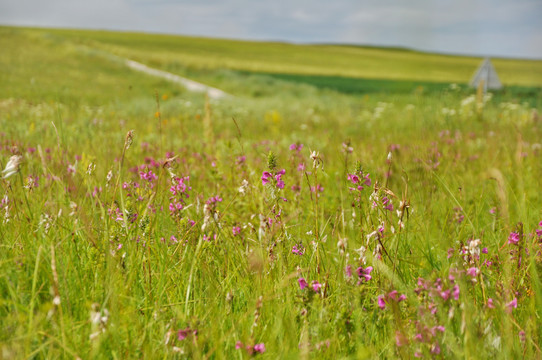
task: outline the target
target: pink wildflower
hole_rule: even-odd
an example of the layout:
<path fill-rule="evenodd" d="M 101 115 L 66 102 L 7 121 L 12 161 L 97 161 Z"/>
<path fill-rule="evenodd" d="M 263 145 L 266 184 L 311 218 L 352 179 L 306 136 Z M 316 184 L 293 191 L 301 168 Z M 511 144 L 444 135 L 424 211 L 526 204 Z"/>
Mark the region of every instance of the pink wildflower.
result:
<path fill-rule="evenodd" d="M 510 313 L 514 310 L 513 309 L 517 308 L 517 298 L 514 298 L 513 300 L 506 304 L 506 309 L 508 313 Z"/>
<path fill-rule="evenodd" d="M 455 301 L 459 300 L 460 290 L 459 286 L 457 284 L 455 285 L 454 286 L 452 290 L 452 295 Z"/>
<path fill-rule="evenodd" d="M 351 265 L 347 265 L 345 268 L 345 272 L 347 277 L 352 277 L 352 267 Z"/>
<path fill-rule="evenodd" d="M 519 240 L 519 234 L 515 232 L 511 232 L 508 238 L 508 244 L 510 244 L 514 245 L 518 244 Z"/>
<path fill-rule="evenodd" d="M 314 280 L 315 281 L 312 281 L 311 285 L 313 289 L 315 292 L 319 292 L 322 286 L 319 282 Z"/>
<path fill-rule="evenodd" d="M 466 273 L 468 273 L 466 274 L 472 277 L 476 277 L 478 275 L 479 271 L 476 267 L 472 267 L 468 269 Z"/>
<path fill-rule="evenodd" d="M 296 244 L 298 245 L 294 245 L 292 249 L 292 253 L 293 253 L 300 256 L 303 255 L 304 255 L 304 248 L 302 244 Z"/>
<path fill-rule="evenodd" d="M 299 278 L 298 281 L 301 291 L 302 290 L 308 286 L 308 285 L 307 281 L 303 278 Z"/>
<path fill-rule="evenodd" d="M 253 348 L 255 352 L 264 353 L 266 350 L 264 343 L 260 343 L 255 345 L 254 346 Z"/>
<path fill-rule="evenodd" d="M 383 296 L 379 296 L 377 300 L 379 308 L 383 310 L 384 308 L 385 310 L 386 304 L 386 303 Z"/>
<path fill-rule="evenodd" d="M 366 268 L 360 267 L 356 270 L 359 278 L 358 284 L 362 282 L 367 282 L 371 280 L 372 278 L 373 277 L 369 274 L 372 272 L 373 268 L 373 267 L 370 266 Z"/>
<path fill-rule="evenodd" d="M 262 174 L 261 181 L 262 179 L 262 185 L 265 185 L 269 183 L 270 182 L 270 178 L 272 178 L 272 174 L 270 172 L 264 171 Z"/>
<path fill-rule="evenodd" d="M 487 307 L 491 309 L 495 308 L 495 306 L 492 298 L 488 298 L 487 303 Z"/>
<path fill-rule="evenodd" d="M 356 184 L 360 182 L 360 180 L 358 176 L 354 174 L 348 174 L 348 180 L 352 182 L 354 184 Z"/>

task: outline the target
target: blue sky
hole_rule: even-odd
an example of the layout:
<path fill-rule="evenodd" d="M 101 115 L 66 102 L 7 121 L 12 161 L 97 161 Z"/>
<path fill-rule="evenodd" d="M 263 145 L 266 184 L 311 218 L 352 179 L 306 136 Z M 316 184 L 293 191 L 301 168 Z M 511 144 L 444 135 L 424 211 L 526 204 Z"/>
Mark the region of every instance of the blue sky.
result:
<path fill-rule="evenodd" d="M 257 40 L 275 40 L 299 43 L 345 43 L 407 47 L 421 50 L 473 55 L 533 58 L 542 59 L 542 0 L 300 0 L 203 0 L 197 1 L 173 0 L 0 0 L 0 24 L 13 25 L 85 28 L 140 31 Z"/>

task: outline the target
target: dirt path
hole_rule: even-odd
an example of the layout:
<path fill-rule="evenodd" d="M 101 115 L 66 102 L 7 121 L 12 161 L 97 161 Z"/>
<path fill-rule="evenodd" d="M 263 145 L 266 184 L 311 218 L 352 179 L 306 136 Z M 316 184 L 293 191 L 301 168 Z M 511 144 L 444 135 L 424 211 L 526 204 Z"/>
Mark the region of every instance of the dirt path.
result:
<path fill-rule="evenodd" d="M 159 77 L 180 85 L 186 88 L 187 90 L 197 92 L 203 92 L 208 94 L 209 98 L 214 99 L 219 99 L 230 95 L 219 89 L 208 86 L 198 82 L 181 77 L 172 73 L 152 68 L 149 67 L 141 63 L 132 60 L 126 59 L 125 64 L 130 68 L 136 71 L 142 72 L 152 76 Z"/>

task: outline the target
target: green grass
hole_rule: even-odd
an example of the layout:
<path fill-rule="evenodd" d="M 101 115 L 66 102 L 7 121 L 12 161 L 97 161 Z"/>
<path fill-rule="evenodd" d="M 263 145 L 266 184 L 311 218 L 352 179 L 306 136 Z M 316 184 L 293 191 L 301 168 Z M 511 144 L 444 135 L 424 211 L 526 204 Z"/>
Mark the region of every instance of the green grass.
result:
<path fill-rule="evenodd" d="M 23 156 L 19 173 L 0 181 L 0 346 L 3 358 L 250 358 L 247 348 L 263 342 L 267 351 L 252 356 L 263 359 L 288 358 L 413 358 L 417 351 L 427 358 L 539 358 L 541 335 L 541 224 L 542 130 L 539 82 L 522 78 L 523 64 L 539 66 L 539 62 L 506 61 L 518 75 L 516 84 L 479 104 L 474 90 L 446 85 L 449 80 L 418 67 L 424 58 L 442 64 L 457 58 L 388 49 L 250 43 L 139 34 L 9 28 L 1 28 L 0 85 L 0 166 L 3 170 L 13 154 Z M 235 96 L 207 103 L 203 96 L 128 70 L 106 53 L 125 56 L 223 88 Z M 389 61 L 399 55 L 412 59 L 410 77 L 385 76 L 385 62 L 369 76 L 355 74 L 352 59 L 336 54 L 387 54 Z M 284 189 L 262 184 L 263 172 L 283 170 Z M 370 174 L 371 185 L 358 192 L 347 176 L 357 171 Z M 190 176 L 184 192 L 171 193 L 172 179 Z M 471 252 L 481 251 L 478 258 L 459 253 L 473 238 L 482 240 Z M 311 53 L 329 50 L 329 65 L 323 70 Z M 355 269 L 373 267 L 370 280 L 361 283 Z M 323 285 L 319 291 L 298 286 L 300 277 Z M 183 200 L 184 208 L 173 216 L 168 207 Z M 407 296 L 402 302 L 392 300 L 392 289 Z M 253 51 L 253 63 L 240 58 L 247 50 Z M 518 232 L 519 244 L 508 243 L 511 232 Z M 292 143 L 305 144 L 301 151 L 289 150 Z M 223 199 L 213 205 L 204 205 L 216 195 Z M 479 269 L 475 279 L 466 273 L 471 267 Z M 385 297 L 386 309 L 379 308 L 378 297 Z M 224 56 L 223 66 L 209 56 Z M 142 179 L 151 169 L 157 179 Z M 303 256 L 291 251 L 302 244 Z M 310 188 L 321 185 L 319 196 Z M 390 199 L 394 211 L 384 208 Z M 516 298 L 517 308 L 506 305 Z M 364 260 L 358 249 L 366 247 Z M 487 307 L 490 297 L 496 308 Z M 134 129 L 132 141 L 125 138 Z"/>

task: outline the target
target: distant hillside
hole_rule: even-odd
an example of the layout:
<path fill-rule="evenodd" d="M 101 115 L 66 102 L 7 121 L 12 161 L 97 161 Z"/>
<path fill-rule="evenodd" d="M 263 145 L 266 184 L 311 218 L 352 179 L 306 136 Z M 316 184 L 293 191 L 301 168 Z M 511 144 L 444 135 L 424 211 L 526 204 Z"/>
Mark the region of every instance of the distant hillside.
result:
<path fill-rule="evenodd" d="M 58 29 L 31 29 L 0 27 L 3 32 L 9 29 L 27 32 L 33 36 L 41 36 L 56 41 L 82 45 L 142 62 L 151 66 L 171 71 L 180 68 L 198 71 L 225 69 L 256 73 L 286 74 L 391 80 L 455 83 L 467 83 L 481 61 L 482 58 L 424 53 L 400 48 L 385 48 L 344 45 L 302 45 L 273 42 L 256 42 L 141 33 Z M 504 85 L 542 86 L 542 61 L 507 59 L 491 59 Z"/>

